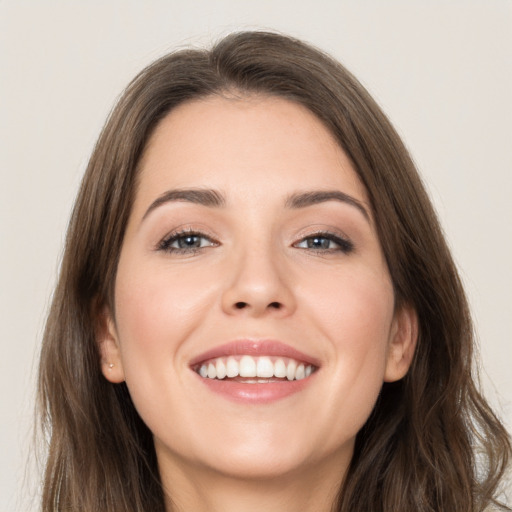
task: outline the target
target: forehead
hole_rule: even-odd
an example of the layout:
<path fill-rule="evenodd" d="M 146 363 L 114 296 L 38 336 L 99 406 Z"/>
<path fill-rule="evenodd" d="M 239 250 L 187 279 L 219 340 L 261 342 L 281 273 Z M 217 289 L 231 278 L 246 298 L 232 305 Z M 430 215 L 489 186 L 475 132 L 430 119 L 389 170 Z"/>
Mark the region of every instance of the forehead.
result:
<path fill-rule="evenodd" d="M 148 202 L 168 188 L 204 187 L 216 189 L 237 197 L 258 195 L 263 199 L 271 193 L 278 195 L 301 189 L 340 189 L 366 202 L 366 192 L 349 159 L 332 135 L 318 118 L 303 106 L 282 98 L 255 96 L 236 98 L 213 96 L 182 104 L 173 110 L 161 121 L 150 138 L 141 161 L 138 192 L 136 202 Z"/>

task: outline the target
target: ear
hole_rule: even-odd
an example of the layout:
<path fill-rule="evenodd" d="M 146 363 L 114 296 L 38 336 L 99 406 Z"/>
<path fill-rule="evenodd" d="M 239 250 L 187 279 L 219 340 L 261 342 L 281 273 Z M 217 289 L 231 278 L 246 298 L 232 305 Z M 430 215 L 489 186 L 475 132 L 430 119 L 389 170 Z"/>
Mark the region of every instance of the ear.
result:
<path fill-rule="evenodd" d="M 97 319 L 96 340 L 99 350 L 102 373 L 107 380 L 113 383 L 120 383 L 125 381 L 118 336 L 114 320 L 109 308 L 105 306 L 100 309 Z"/>
<path fill-rule="evenodd" d="M 418 323 L 416 311 L 410 305 L 405 305 L 396 311 L 391 328 L 384 379 L 385 382 L 393 382 L 399 380 L 405 376 L 412 362 L 417 342 L 418 334 Z"/>

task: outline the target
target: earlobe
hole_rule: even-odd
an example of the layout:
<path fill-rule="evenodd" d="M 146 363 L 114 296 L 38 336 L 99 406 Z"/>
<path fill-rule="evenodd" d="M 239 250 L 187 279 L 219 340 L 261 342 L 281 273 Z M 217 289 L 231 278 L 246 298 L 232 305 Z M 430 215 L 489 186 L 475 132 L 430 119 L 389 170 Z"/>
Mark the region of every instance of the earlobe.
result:
<path fill-rule="evenodd" d="M 384 378 L 384 382 L 393 382 L 401 379 L 406 375 L 412 362 L 417 342 L 418 334 L 418 321 L 416 311 L 410 306 L 404 305 L 395 314 L 391 331 L 388 349 L 386 368 Z"/>
<path fill-rule="evenodd" d="M 98 314 L 98 321 L 96 331 L 96 339 L 100 356 L 101 369 L 104 376 L 107 380 L 113 383 L 120 383 L 124 381 L 124 374 L 118 337 L 116 327 L 109 309 L 105 305 Z"/>

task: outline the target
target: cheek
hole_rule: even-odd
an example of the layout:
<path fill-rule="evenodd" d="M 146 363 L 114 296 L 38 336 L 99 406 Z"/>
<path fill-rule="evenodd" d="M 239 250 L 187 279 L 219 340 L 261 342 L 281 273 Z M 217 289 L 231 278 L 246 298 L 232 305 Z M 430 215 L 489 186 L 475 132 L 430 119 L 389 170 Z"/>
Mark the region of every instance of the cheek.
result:
<path fill-rule="evenodd" d="M 191 321 L 205 299 L 209 294 L 210 288 L 201 272 L 189 272 L 185 269 L 177 270 L 168 268 L 164 265 L 154 266 L 134 263 L 119 267 L 116 290 L 116 318 L 123 331 L 120 335 L 121 339 L 134 337 L 143 344 L 145 339 L 149 345 L 156 334 L 160 331 L 165 334 L 168 343 L 173 340 L 168 337 Z M 130 272 L 130 268 L 135 268 L 137 272 Z"/>
<path fill-rule="evenodd" d="M 344 349 L 364 352 L 368 351 L 377 344 L 386 346 L 388 339 L 394 312 L 394 297 L 392 285 L 388 274 L 383 268 L 381 272 L 375 272 L 371 267 L 368 269 L 361 265 L 348 266 L 337 273 L 316 274 L 314 279 L 310 280 L 303 298 L 309 302 L 309 306 L 318 319 L 318 324 L 340 350 Z"/>
<path fill-rule="evenodd" d="M 115 295 L 116 309 L 116 323 L 126 384 L 136 409 L 150 429 L 155 433 L 163 425 L 169 426 L 169 411 L 185 410 L 184 396 L 172 391 L 182 388 L 184 361 L 181 348 L 200 326 L 212 303 L 212 287 L 205 283 L 206 275 L 197 272 L 173 271 L 165 266 L 147 265 L 144 260 L 130 261 L 126 260 L 119 263 Z"/>
<path fill-rule="evenodd" d="M 199 272 L 174 271 L 164 266 L 147 265 L 142 261 L 121 261 L 119 265 L 116 288 L 116 322 L 118 329 L 123 365 L 128 386 L 133 381 L 154 380 L 158 374 L 155 370 L 163 366 L 176 366 L 179 362 L 180 348 L 182 344 L 200 324 L 212 302 L 212 287 L 205 281 L 206 277 Z"/>
<path fill-rule="evenodd" d="M 308 300 L 312 317 L 316 327 L 322 334 L 322 338 L 328 340 L 325 344 L 327 368 L 331 373 L 331 388 L 333 395 L 333 400 L 338 402 L 338 407 L 330 409 L 349 411 L 353 422 L 352 430 L 357 431 L 368 418 L 382 386 L 386 365 L 390 334 L 394 311 L 394 297 L 391 283 L 386 271 L 379 274 L 354 270 L 341 274 L 335 279 L 324 279 L 321 292 L 318 286 L 311 287 Z"/>

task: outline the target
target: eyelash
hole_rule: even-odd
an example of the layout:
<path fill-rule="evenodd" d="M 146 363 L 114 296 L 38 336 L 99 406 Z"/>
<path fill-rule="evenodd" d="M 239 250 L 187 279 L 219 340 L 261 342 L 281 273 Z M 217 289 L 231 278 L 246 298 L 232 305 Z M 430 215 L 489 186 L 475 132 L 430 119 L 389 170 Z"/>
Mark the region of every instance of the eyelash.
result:
<path fill-rule="evenodd" d="M 161 241 L 157 246 L 157 250 L 170 253 L 193 254 L 198 252 L 205 248 L 220 245 L 214 239 L 207 235 L 198 231 L 185 229 L 170 234 Z M 341 252 L 345 254 L 349 254 L 354 250 L 354 246 L 352 242 L 346 238 L 340 236 L 329 232 L 317 232 L 304 237 L 297 242 L 293 244 L 293 247 L 304 249 L 310 252 L 320 254 Z M 172 247 L 173 244 L 187 238 L 197 238 L 207 240 L 209 244 L 196 247 Z M 335 248 L 309 247 L 299 247 L 299 245 L 310 240 L 326 240 L 339 246 Z"/>

